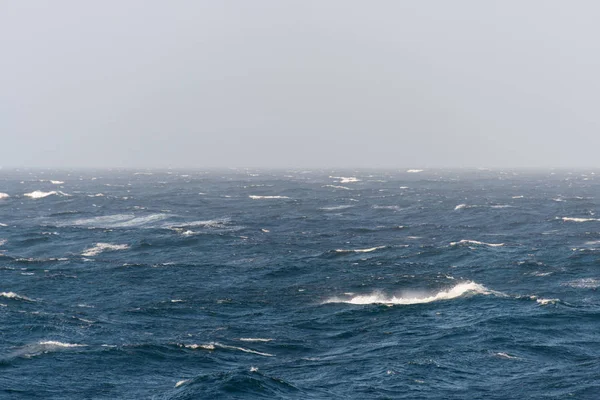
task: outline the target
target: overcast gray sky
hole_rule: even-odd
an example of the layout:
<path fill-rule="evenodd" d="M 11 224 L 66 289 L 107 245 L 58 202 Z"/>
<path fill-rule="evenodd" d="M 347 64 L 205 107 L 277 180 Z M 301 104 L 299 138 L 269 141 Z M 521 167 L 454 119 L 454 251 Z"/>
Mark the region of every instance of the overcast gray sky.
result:
<path fill-rule="evenodd" d="M 48 167 L 368 167 L 380 168 L 485 167 L 591 167 L 600 165 L 599 107 L 600 103 L 600 4 L 596 1 L 507 1 L 455 0 L 371 1 L 327 0 L 177 1 L 121 0 L 83 1 L 0 0 L 0 165 Z"/>

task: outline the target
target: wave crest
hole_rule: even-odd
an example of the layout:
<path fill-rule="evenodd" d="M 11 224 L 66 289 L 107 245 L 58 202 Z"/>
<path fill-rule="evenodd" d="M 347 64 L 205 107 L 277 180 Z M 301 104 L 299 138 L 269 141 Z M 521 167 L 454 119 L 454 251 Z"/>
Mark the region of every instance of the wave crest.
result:
<path fill-rule="evenodd" d="M 459 283 L 459 284 L 447 290 L 441 291 L 430 296 L 416 297 L 387 297 L 381 293 L 375 293 L 367 295 L 361 295 L 346 299 L 334 298 L 326 300 L 324 303 L 343 303 L 360 305 L 373 304 L 400 305 L 407 305 L 428 303 L 443 300 L 453 299 L 468 294 L 480 294 L 487 295 L 495 293 L 482 285 L 471 281 Z"/>

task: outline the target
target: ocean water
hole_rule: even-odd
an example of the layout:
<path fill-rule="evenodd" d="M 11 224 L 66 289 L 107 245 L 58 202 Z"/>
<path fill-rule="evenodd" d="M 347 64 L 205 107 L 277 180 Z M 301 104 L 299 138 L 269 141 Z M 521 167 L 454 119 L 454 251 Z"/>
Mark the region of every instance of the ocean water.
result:
<path fill-rule="evenodd" d="M 0 170 L 0 317 L 0 399 L 492 399 L 599 399 L 600 390 L 600 178 L 591 171 L 300 171 L 104 171 Z"/>

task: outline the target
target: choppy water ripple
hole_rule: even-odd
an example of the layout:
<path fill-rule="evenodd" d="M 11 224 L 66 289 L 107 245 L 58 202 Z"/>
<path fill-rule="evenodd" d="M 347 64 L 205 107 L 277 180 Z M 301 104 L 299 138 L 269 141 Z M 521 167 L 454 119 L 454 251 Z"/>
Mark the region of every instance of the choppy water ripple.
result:
<path fill-rule="evenodd" d="M 596 399 L 600 390 L 600 269 L 600 186 L 593 171 L 520 172 L 516 171 L 248 171 L 0 171 L 0 398 L 80 399 L 149 398 L 160 399 L 235 398 L 361 398 L 448 399 L 481 398 Z"/>

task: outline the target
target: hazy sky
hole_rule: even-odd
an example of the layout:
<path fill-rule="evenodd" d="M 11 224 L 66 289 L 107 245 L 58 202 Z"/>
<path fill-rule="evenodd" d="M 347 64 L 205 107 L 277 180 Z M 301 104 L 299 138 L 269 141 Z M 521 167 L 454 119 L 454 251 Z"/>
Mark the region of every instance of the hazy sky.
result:
<path fill-rule="evenodd" d="M 0 0 L 0 165 L 56 167 L 368 167 L 381 168 L 474 167 L 600 167 L 600 4 L 596 1 L 490 1 L 432 0 L 392 1 L 272 0 L 79 1 Z"/>

